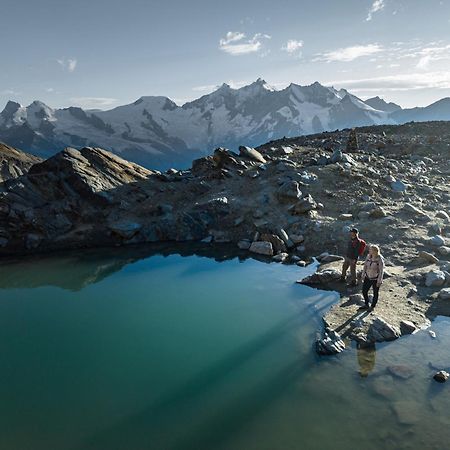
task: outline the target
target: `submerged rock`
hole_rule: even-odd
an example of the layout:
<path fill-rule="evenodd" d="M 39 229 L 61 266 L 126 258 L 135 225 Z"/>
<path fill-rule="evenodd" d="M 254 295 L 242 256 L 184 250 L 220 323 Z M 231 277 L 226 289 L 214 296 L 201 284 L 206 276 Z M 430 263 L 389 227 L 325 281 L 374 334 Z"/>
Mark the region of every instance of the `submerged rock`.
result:
<path fill-rule="evenodd" d="M 450 374 L 444 370 L 440 370 L 442 371 L 439 371 L 433 376 L 434 380 L 440 383 L 443 383 L 447 381 L 450 376 Z"/>

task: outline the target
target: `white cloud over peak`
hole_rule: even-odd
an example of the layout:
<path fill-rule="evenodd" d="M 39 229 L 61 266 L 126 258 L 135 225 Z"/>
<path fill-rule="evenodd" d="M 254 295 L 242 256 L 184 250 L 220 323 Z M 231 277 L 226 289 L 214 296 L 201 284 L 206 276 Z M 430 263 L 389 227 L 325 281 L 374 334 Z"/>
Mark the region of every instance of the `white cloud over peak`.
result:
<path fill-rule="evenodd" d="M 299 56 L 301 55 L 301 50 L 304 44 L 304 42 L 300 40 L 295 40 L 291 39 L 286 42 L 286 44 L 281 47 L 281 50 L 285 51 L 290 54 L 295 54 Z"/>
<path fill-rule="evenodd" d="M 58 64 L 65 70 L 66 70 L 69 72 L 73 72 L 75 69 L 77 65 L 77 59 L 73 58 L 60 58 L 62 59 L 57 59 Z"/>
<path fill-rule="evenodd" d="M 219 44 L 219 49 L 229 54 L 234 55 L 241 55 L 251 53 L 259 52 L 263 47 L 263 40 L 272 38 L 266 34 L 258 33 L 249 38 L 244 34 L 246 33 L 229 31 L 224 38 L 220 39 Z"/>
<path fill-rule="evenodd" d="M 119 101 L 115 98 L 95 97 L 71 97 L 70 100 L 74 106 L 78 106 L 84 109 L 90 109 L 105 108 L 115 104 Z"/>
<path fill-rule="evenodd" d="M 380 52 L 384 49 L 380 45 L 376 44 L 369 44 L 367 45 L 359 45 L 342 48 L 335 50 L 318 54 L 316 56 L 313 61 L 315 62 L 319 61 L 330 62 L 349 62 L 364 56 L 369 56 Z"/>
<path fill-rule="evenodd" d="M 366 21 L 371 21 L 374 14 L 384 9 L 385 5 L 385 4 L 384 0 L 375 0 L 372 4 L 370 9 L 366 18 Z"/>

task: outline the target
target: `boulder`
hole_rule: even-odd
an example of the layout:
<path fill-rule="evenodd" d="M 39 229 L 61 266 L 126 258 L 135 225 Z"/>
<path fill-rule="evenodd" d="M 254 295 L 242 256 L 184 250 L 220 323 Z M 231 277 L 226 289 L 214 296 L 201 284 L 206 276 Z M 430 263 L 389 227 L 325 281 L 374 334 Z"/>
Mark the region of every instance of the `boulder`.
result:
<path fill-rule="evenodd" d="M 297 283 L 304 284 L 310 284 L 315 285 L 320 284 L 324 284 L 339 280 L 341 276 L 341 272 L 336 269 L 331 268 L 319 271 L 302 279 L 297 281 Z"/>
<path fill-rule="evenodd" d="M 298 181 L 292 181 L 294 180 L 283 183 L 278 189 L 276 194 L 279 201 L 288 203 L 290 202 L 294 202 L 301 198 L 302 193 L 299 189 Z"/>
<path fill-rule="evenodd" d="M 445 282 L 446 280 L 444 272 L 440 270 L 432 270 L 426 274 L 425 285 L 428 287 L 437 287 L 442 286 Z"/>
<path fill-rule="evenodd" d="M 442 246 L 438 247 L 437 252 L 441 255 L 445 257 L 448 256 L 450 256 L 450 247 L 448 247 L 444 245 L 445 246 Z"/>
<path fill-rule="evenodd" d="M 405 335 L 412 334 L 417 331 L 417 327 L 410 321 L 406 320 L 402 320 L 400 323 L 400 330 L 402 335 Z"/>
<path fill-rule="evenodd" d="M 125 239 L 129 239 L 135 235 L 142 227 L 142 225 L 138 223 L 131 221 L 124 221 L 120 222 L 109 224 L 110 230 L 121 237 Z"/>
<path fill-rule="evenodd" d="M 323 338 L 317 339 L 316 344 L 316 350 L 318 354 L 323 355 L 331 355 L 339 353 L 345 350 L 345 344 L 340 335 L 336 332 L 332 330 L 329 330 L 324 332 Z"/>
<path fill-rule="evenodd" d="M 269 256 L 273 256 L 274 253 L 273 248 L 271 243 L 266 241 L 255 241 L 250 245 L 249 250 L 251 252 L 263 255 Z"/>
<path fill-rule="evenodd" d="M 395 180 L 397 181 L 391 182 L 391 189 L 395 192 L 404 192 L 407 190 L 407 186 L 404 182 L 400 180 Z"/>
<path fill-rule="evenodd" d="M 443 370 L 439 371 L 433 376 L 433 378 L 434 380 L 440 383 L 443 383 L 447 381 L 450 376 L 450 374 L 447 372 Z"/>
<path fill-rule="evenodd" d="M 250 248 L 251 244 L 250 240 L 246 240 L 246 239 L 244 240 L 240 240 L 237 245 L 238 245 L 239 248 L 243 250 L 248 250 Z"/>
<path fill-rule="evenodd" d="M 438 262 L 440 260 L 437 258 L 432 254 L 428 252 L 424 251 L 419 251 L 418 255 L 418 259 L 427 263 L 434 264 Z"/>
<path fill-rule="evenodd" d="M 408 379 L 412 377 L 413 377 L 414 373 L 412 368 L 410 366 L 402 364 L 394 364 L 396 365 L 391 365 L 387 367 L 388 372 L 392 375 L 398 378 L 404 379 Z"/>
<path fill-rule="evenodd" d="M 439 247 L 445 245 L 445 240 L 442 236 L 438 235 L 436 235 L 431 238 L 430 239 L 429 241 L 431 245 Z"/>
<path fill-rule="evenodd" d="M 442 210 L 441 210 L 436 213 L 436 217 L 444 220 L 445 222 L 450 223 L 450 217 L 446 211 Z"/>
<path fill-rule="evenodd" d="M 375 317 L 369 328 L 367 335 L 367 340 L 370 342 L 382 342 L 387 341 L 394 340 L 401 336 L 400 330 L 395 326 L 390 324 L 386 321 L 380 317 Z"/>
<path fill-rule="evenodd" d="M 285 252 L 286 252 L 286 246 L 283 240 L 278 236 L 273 234 L 263 233 L 260 237 L 260 241 L 263 241 L 270 242 L 272 246 L 274 253 Z"/>
<path fill-rule="evenodd" d="M 297 215 L 306 213 L 317 208 L 317 204 L 316 203 L 311 195 L 308 195 L 296 203 L 291 210 L 293 214 Z"/>
<path fill-rule="evenodd" d="M 240 156 L 260 163 L 266 163 L 265 159 L 260 152 L 251 147 L 244 146 L 240 146 L 239 149 Z"/>
<path fill-rule="evenodd" d="M 278 254 L 273 256 L 273 261 L 278 262 L 282 262 L 286 261 L 289 256 L 289 254 L 284 252 L 282 252 Z"/>
<path fill-rule="evenodd" d="M 438 297 L 443 300 L 450 300 L 450 288 L 444 288 L 439 292 Z"/>

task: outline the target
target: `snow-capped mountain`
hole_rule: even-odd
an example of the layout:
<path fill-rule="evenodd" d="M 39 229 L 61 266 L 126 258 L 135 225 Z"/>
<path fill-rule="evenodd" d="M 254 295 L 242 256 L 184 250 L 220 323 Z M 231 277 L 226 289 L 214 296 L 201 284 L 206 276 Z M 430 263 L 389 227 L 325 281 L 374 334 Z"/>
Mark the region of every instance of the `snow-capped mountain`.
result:
<path fill-rule="evenodd" d="M 235 149 L 240 145 L 255 146 L 274 139 L 362 125 L 397 123 L 406 111 L 394 104 L 387 103 L 377 97 L 364 102 L 344 89 L 339 90 L 316 83 L 306 86 L 292 84 L 281 90 L 272 89 L 262 78 L 248 85 L 235 90 L 225 83 L 213 92 L 180 106 L 166 97 L 158 96 L 141 97 L 133 103 L 117 107 L 108 111 L 86 110 L 76 107 L 53 109 L 41 102 L 35 101 L 26 107 L 10 100 L 0 115 L 0 140 L 39 156 L 48 156 L 66 147 L 98 146 L 149 167 L 188 166 L 192 159 L 210 152 L 219 145 Z"/>

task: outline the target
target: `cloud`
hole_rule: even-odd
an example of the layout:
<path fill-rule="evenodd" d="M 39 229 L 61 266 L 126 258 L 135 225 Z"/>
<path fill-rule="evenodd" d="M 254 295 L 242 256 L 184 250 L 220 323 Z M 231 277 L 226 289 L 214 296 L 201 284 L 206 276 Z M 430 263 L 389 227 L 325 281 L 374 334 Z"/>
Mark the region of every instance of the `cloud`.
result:
<path fill-rule="evenodd" d="M 49 93 L 50 93 L 54 92 L 54 88 L 50 87 L 48 88 L 46 88 L 45 91 Z"/>
<path fill-rule="evenodd" d="M 71 97 L 70 100 L 74 106 L 78 106 L 85 109 L 93 109 L 110 107 L 118 102 L 118 100 L 114 98 L 96 97 Z"/>
<path fill-rule="evenodd" d="M 366 18 L 366 21 L 371 21 L 374 14 L 384 9 L 385 5 L 385 4 L 384 0 L 375 0 L 372 4 L 371 8 L 370 9 Z"/>
<path fill-rule="evenodd" d="M 320 61 L 329 62 L 349 62 L 361 57 L 366 56 L 372 55 L 383 51 L 383 49 L 380 45 L 376 44 L 370 44 L 366 45 L 359 45 L 342 48 L 333 51 L 321 53 L 317 54 L 313 61 L 314 62 Z"/>
<path fill-rule="evenodd" d="M 210 84 L 208 85 L 202 85 L 193 87 L 192 90 L 198 92 L 210 92 L 218 88 L 220 86 L 216 84 Z"/>
<path fill-rule="evenodd" d="M 437 71 L 439 72 L 415 73 L 405 73 L 393 75 L 356 79 L 343 80 L 326 82 L 325 85 L 334 85 L 347 88 L 354 92 L 366 92 L 407 91 L 425 89 L 450 89 L 450 72 L 446 71 Z"/>
<path fill-rule="evenodd" d="M 21 94 L 21 93 L 16 91 L 12 89 L 6 89 L 1 91 L 0 90 L 0 95 L 7 95 L 16 96 Z"/>
<path fill-rule="evenodd" d="M 73 58 L 63 58 L 61 59 L 57 59 L 58 64 L 65 70 L 66 70 L 69 72 L 73 72 L 75 69 L 77 65 L 77 59 Z"/>
<path fill-rule="evenodd" d="M 270 35 L 258 33 L 251 38 L 249 40 L 244 33 L 240 32 L 235 32 L 229 31 L 224 38 L 220 39 L 219 44 L 219 49 L 229 54 L 234 55 L 241 55 L 251 53 L 259 52 L 263 47 L 262 42 L 265 39 L 269 39 L 272 37 Z"/>
<path fill-rule="evenodd" d="M 298 56 L 301 56 L 301 48 L 303 47 L 304 43 L 303 41 L 299 40 L 295 40 L 291 39 L 286 42 L 286 44 L 281 47 L 281 50 L 285 51 L 290 54 L 294 54 Z"/>

